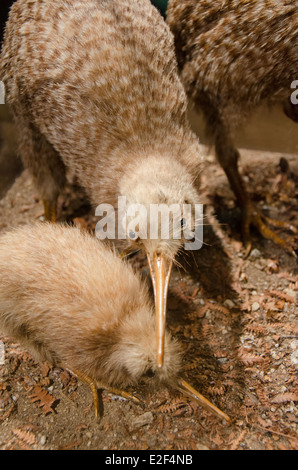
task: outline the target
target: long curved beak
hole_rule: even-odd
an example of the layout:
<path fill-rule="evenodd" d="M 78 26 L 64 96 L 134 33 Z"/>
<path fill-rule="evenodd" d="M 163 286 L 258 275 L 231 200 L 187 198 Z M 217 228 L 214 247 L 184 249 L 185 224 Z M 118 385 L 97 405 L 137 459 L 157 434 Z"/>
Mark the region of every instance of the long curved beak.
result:
<path fill-rule="evenodd" d="M 164 343 L 166 320 L 167 297 L 170 275 L 171 275 L 172 261 L 167 259 L 163 254 L 157 252 L 152 255 L 147 252 L 147 257 L 153 285 L 155 301 L 156 315 L 157 343 L 157 365 L 160 369 L 163 365 L 164 347 Z"/>
<path fill-rule="evenodd" d="M 173 386 L 184 395 L 198 402 L 202 406 L 206 409 L 212 412 L 218 416 L 224 419 L 229 423 L 231 423 L 231 420 L 229 416 L 214 405 L 196 390 L 189 384 L 184 380 L 180 378 L 177 383 Z"/>

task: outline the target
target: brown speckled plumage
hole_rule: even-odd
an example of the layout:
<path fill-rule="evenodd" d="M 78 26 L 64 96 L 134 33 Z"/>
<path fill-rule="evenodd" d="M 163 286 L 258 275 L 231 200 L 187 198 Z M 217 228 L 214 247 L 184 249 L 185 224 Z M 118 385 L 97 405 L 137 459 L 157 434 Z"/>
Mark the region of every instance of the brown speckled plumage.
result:
<path fill-rule="evenodd" d="M 32 351 L 39 360 L 46 360 L 74 371 L 80 371 L 102 384 L 121 387 L 137 383 L 149 369 L 156 371 L 155 317 L 146 288 L 130 266 L 122 261 L 99 241 L 76 228 L 51 224 L 37 224 L 33 226 L 26 226 L 8 232 L 0 237 L 0 328 L 2 332 L 18 340 Z M 155 379 L 163 381 L 174 381 L 180 368 L 180 354 L 178 344 L 166 334 L 164 367 L 156 372 Z"/>
<path fill-rule="evenodd" d="M 182 80 L 188 94 L 204 112 L 213 131 L 216 135 L 218 125 L 222 124 L 229 132 L 233 132 L 253 108 L 264 101 L 269 103 L 290 101 L 291 84 L 296 78 L 298 70 L 298 5 L 296 0 L 217 0 L 213 1 L 209 0 L 169 0 L 167 20 L 174 34 L 178 61 Z"/>
<path fill-rule="evenodd" d="M 66 0 L 62 2 L 58 0 L 18 0 L 13 6 L 6 30 L 0 72 L 7 89 L 7 99 L 16 120 L 20 142 L 20 152 L 25 164 L 32 171 L 43 198 L 52 201 L 56 199 L 65 179 L 64 165 L 73 168 L 95 206 L 104 202 L 116 205 L 118 195 L 126 195 L 129 203 L 159 203 L 158 193 L 161 186 L 165 192 L 160 202 L 168 202 L 168 190 L 173 196 L 169 203 L 181 203 L 187 197 L 192 203 L 197 197 L 192 182 L 198 173 L 201 157 L 197 140 L 190 130 L 186 115 L 187 102 L 184 90 L 178 77 L 172 34 L 149 0 Z M 149 189 L 145 187 L 141 196 L 135 186 L 143 186 L 152 175 L 153 180 Z"/>
<path fill-rule="evenodd" d="M 237 168 L 238 153 L 234 144 L 235 132 L 256 106 L 263 104 L 282 103 L 286 114 L 294 120 L 298 122 L 298 106 L 291 104 L 290 97 L 293 92 L 290 84 L 297 79 L 298 67 L 298 4 L 296 0 L 170 0 L 167 13 L 167 21 L 174 35 L 177 58 L 182 81 L 189 97 L 203 113 L 207 124 L 207 130 L 214 140 L 217 156 L 228 177 L 240 205 L 245 208 L 246 223 L 256 223 L 261 231 L 260 218 L 255 217 L 257 211 L 252 208 Z"/>

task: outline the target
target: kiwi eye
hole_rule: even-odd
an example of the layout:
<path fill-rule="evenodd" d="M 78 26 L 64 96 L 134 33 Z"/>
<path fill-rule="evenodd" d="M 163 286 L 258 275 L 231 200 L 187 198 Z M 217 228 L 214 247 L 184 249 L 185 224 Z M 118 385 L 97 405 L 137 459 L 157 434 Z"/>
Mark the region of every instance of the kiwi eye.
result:
<path fill-rule="evenodd" d="M 153 378 L 155 375 L 155 373 L 151 368 L 147 370 L 145 374 L 147 376 L 145 377 Z"/>
<path fill-rule="evenodd" d="M 186 227 L 187 223 L 186 218 L 182 218 L 180 222 L 182 228 Z"/>

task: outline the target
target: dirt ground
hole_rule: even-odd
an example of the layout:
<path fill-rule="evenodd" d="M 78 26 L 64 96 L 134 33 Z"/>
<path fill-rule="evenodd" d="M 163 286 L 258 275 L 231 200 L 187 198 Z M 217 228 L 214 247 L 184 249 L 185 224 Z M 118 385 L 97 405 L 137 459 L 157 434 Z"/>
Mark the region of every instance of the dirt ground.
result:
<path fill-rule="evenodd" d="M 9 338 L 0 337 L 4 344 L 4 364 L 0 366 L 0 449 L 35 449 L 66 450 L 70 449 L 127 450 L 298 450 L 297 372 L 298 362 L 298 332 L 297 309 L 298 273 L 296 259 L 280 247 L 252 232 L 253 250 L 248 259 L 244 258 L 240 234 L 240 215 L 222 169 L 217 164 L 211 151 L 204 149 L 206 156 L 206 166 L 202 176 L 202 195 L 205 205 L 206 222 L 203 248 L 194 255 L 184 255 L 178 260 L 182 267 L 175 267 L 170 283 L 167 320 L 169 329 L 183 344 L 185 355 L 183 375 L 188 381 L 211 401 L 229 415 L 233 423 L 229 425 L 197 404 L 170 390 L 164 389 L 151 392 L 140 387 L 133 390 L 143 401 L 143 407 L 107 394 L 102 393 L 102 417 L 96 422 L 89 388 L 66 372 L 46 364 L 39 364 L 18 344 Z M 298 228 L 298 156 L 242 150 L 241 170 L 253 198 L 268 216 L 287 221 Z M 0 233 L 12 226 L 30 223 L 43 218 L 43 208 L 29 174 L 25 169 L 0 201 Z M 69 185 L 60 201 L 60 220 L 72 220 L 83 229 L 93 228 L 96 221 L 84 196 L 76 187 Z M 149 273 L 145 259 L 138 255 L 129 260 L 149 283 Z M 279 162 L 282 156 L 289 164 L 288 174 L 281 173 Z"/>

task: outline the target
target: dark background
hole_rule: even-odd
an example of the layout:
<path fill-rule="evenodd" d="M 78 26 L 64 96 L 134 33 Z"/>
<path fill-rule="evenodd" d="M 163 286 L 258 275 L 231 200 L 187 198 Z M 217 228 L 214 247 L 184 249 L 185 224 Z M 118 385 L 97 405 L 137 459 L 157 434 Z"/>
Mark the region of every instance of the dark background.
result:
<path fill-rule="evenodd" d="M 5 24 L 7 20 L 9 12 L 11 6 L 14 2 L 14 0 L 1 0 L 0 9 L 0 44 L 2 44 L 4 31 Z"/>

